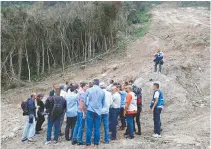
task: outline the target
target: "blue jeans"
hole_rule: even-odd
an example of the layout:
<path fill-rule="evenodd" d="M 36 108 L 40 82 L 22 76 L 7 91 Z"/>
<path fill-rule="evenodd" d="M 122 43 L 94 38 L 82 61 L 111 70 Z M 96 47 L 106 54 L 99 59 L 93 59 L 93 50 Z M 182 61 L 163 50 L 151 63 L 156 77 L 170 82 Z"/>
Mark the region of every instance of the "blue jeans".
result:
<path fill-rule="evenodd" d="M 112 133 L 111 136 L 112 138 L 110 139 L 116 139 L 117 128 L 118 120 L 119 108 L 110 108 L 109 113 L 110 117 L 109 115 L 109 122 L 110 120 L 109 125 L 109 129 L 110 129 Z"/>
<path fill-rule="evenodd" d="M 128 128 L 129 133 L 128 133 L 130 137 L 134 137 L 134 116 L 135 118 L 136 114 L 127 114 L 126 117 Z"/>
<path fill-rule="evenodd" d="M 153 113 L 154 127 L 154 133 L 160 135 L 160 127 L 161 123 L 160 116 L 162 109 L 160 108 L 155 108 Z"/>
<path fill-rule="evenodd" d="M 54 140 L 57 141 L 58 141 L 59 132 L 60 128 L 61 117 L 58 118 L 52 122 L 52 119 L 50 115 L 48 117 L 47 132 L 47 141 L 51 141 L 52 128 L 54 127 Z"/>
<path fill-rule="evenodd" d="M 110 139 L 109 134 L 109 113 L 105 114 L 103 114 L 101 115 L 103 126 L 104 124 L 104 133 L 105 137 L 104 135 L 104 141 L 105 143 L 109 143 Z"/>
<path fill-rule="evenodd" d="M 94 126 L 94 145 L 99 145 L 100 139 L 100 127 L 101 119 L 101 115 L 99 115 L 96 113 L 91 111 L 87 111 L 86 118 L 87 129 L 86 136 L 86 144 L 87 146 L 91 146 L 92 133 L 92 129 Z"/>
<path fill-rule="evenodd" d="M 27 114 L 26 118 L 26 122 L 23 135 L 22 138 L 22 140 L 27 139 L 33 139 L 33 138 L 35 134 L 35 128 L 36 124 L 35 117 L 33 117 L 33 123 L 29 123 L 29 117 Z"/>
<path fill-rule="evenodd" d="M 76 141 L 76 140 L 81 143 L 82 143 L 83 135 L 84 128 L 85 124 L 85 119 L 83 119 L 83 113 L 81 112 L 77 112 L 77 119 L 73 134 L 72 141 Z"/>

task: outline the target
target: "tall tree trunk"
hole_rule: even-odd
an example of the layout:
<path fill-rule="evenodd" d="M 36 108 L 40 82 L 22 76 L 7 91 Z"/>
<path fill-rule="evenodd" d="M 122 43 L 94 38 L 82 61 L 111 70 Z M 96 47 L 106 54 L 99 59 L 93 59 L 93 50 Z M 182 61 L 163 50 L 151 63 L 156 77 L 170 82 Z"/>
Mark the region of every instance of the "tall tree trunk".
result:
<path fill-rule="evenodd" d="M 22 53 L 22 48 L 20 47 L 18 51 L 18 78 L 21 79 L 22 63 L 22 56 L 23 58 Z"/>
<path fill-rule="evenodd" d="M 56 65 L 56 64 L 54 56 L 50 48 L 49 50 L 52 56 L 53 60 L 53 66 L 55 69 Z"/>
<path fill-rule="evenodd" d="M 12 77 L 15 77 L 15 72 L 14 71 L 13 64 L 12 59 L 13 61 L 12 57 L 13 51 L 11 51 L 10 54 L 10 69 Z"/>
<path fill-rule="evenodd" d="M 41 72 L 43 75 L 45 68 L 45 53 L 44 44 L 42 40 L 42 72 Z"/>
<path fill-rule="evenodd" d="M 92 54 L 92 48 L 91 50 L 92 46 L 92 38 L 90 33 L 89 40 L 89 58 L 91 58 Z"/>
<path fill-rule="evenodd" d="M 36 58 L 37 72 L 37 76 L 39 76 L 40 70 L 40 53 L 38 47 L 36 50 Z"/>
<path fill-rule="evenodd" d="M 62 54 L 62 70 L 64 73 L 64 51 L 62 41 L 61 42 Z"/>
<path fill-rule="evenodd" d="M 28 58 L 28 54 L 26 46 L 26 42 L 25 44 L 25 51 L 26 49 L 25 55 L 27 63 L 28 73 L 28 81 L 31 82 L 31 73 L 30 66 Z"/>
<path fill-rule="evenodd" d="M 49 73 L 51 69 L 50 64 L 49 52 L 49 48 L 48 47 L 47 52 L 48 64 L 48 71 Z"/>

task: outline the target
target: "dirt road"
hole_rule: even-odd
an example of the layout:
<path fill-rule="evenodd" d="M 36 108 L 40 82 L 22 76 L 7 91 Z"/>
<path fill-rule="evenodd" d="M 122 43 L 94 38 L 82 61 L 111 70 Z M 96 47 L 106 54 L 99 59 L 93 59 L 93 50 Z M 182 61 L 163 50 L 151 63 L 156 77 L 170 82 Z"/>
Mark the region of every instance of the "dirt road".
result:
<path fill-rule="evenodd" d="M 144 105 L 141 117 L 142 127 L 142 136 L 135 136 L 135 140 L 128 140 L 124 139 L 121 132 L 118 133 L 119 139 L 108 145 L 101 144 L 99 148 L 140 148 L 149 149 L 153 148 L 176 149 L 208 149 L 210 144 L 210 82 L 210 69 L 209 65 L 210 55 L 209 51 L 210 43 L 210 16 L 209 11 L 199 8 L 182 8 L 172 7 L 165 5 L 159 5 L 151 11 L 152 17 L 149 33 L 143 38 L 137 40 L 130 45 L 126 53 L 117 54 L 107 57 L 107 61 L 98 61 L 91 64 L 83 71 L 80 69 L 74 69 L 72 68 L 63 75 L 59 74 L 51 76 L 44 81 L 27 89 L 23 88 L 13 90 L 3 93 L 2 98 L 1 132 L 2 144 L 2 149 L 33 149 L 37 148 L 52 149 L 61 148 L 65 149 L 74 148 L 80 148 L 77 146 L 72 146 L 70 142 L 65 142 L 63 136 L 58 144 L 46 146 L 44 145 L 46 134 L 44 130 L 41 135 L 36 136 L 37 142 L 33 144 L 25 143 L 21 143 L 20 139 L 23 131 L 24 121 L 20 107 L 20 102 L 28 97 L 32 91 L 48 93 L 51 85 L 55 80 L 60 83 L 66 79 L 78 81 L 84 79 L 90 79 L 98 77 L 102 80 L 106 81 L 112 78 L 120 81 L 128 77 L 133 77 L 137 79 L 135 83 L 143 88 L 143 93 Z M 162 114 L 162 123 L 163 131 L 161 139 L 154 139 L 151 137 L 153 130 L 152 114 L 148 112 L 148 106 L 151 100 L 152 93 L 151 88 L 152 84 L 149 80 L 151 78 L 159 82 L 164 93 L 165 101 L 165 108 Z M 159 46 L 165 52 L 164 68 L 162 74 L 153 73 L 153 56 L 155 52 L 155 46 Z"/>

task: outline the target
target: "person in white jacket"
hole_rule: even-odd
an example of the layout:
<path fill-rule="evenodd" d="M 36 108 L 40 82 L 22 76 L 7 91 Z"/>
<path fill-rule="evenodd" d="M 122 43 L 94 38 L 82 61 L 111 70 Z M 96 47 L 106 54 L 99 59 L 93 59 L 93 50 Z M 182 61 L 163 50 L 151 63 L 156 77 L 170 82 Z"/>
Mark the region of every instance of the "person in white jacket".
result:
<path fill-rule="evenodd" d="M 105 83 L 103 82 L 101 83 L 100 84 L 100 88 L 103 89 L 104 93 L 105 91 L 105 103 L 102 109 L 102 116 L 101 114 L 102 121 L 104 128 L 104 143 L 107 144 L 108 144 L 110 140 L 109 133 L 109 109 L 112 102 L 112 94 L 108 91 L 106 89 Z"/>

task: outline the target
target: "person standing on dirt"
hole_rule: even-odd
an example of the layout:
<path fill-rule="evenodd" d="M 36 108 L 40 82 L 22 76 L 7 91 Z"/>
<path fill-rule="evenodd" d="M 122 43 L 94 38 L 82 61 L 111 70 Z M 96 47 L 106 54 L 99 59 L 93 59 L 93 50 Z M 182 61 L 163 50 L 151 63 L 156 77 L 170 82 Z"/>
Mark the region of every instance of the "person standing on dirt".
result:
<path fill-rule="evenodd" d="M 126 100 L 127 92 L 126 93 L 125 89 L 123 85 L 121 86 L 120 87 L 120 91 L 119 91 L 121 98 L 120 113 L 121 124 L 120 129 L 123 130 L 125 129 L 126 125 L 126 119 L 124 115 L 125 104 Z"/>
<path fill-rule="evenodd" d="M 103 90 L 99 87 L 99 79 L 94 79 L 93 83 L 93 87 L 88 89 L 86 92 L 85 97 L 85 106 L 87 110 L 86 117 L 87 130 L 86 133 L 86 148 L 90 148 L 92 140 L 92 129 L 94 133 L 94 140 L 93 140 L 95 148 L 96 146 L 97 148 L 100 142 L 100 128 L 101 120 L 102 108 L 104 107 L 105 99 L 105 94 Z M 94 130 L 93 128 L 94 126 Z"/>
<path fill-rule="evenodd" d="M 36 108 L 35 103 L 36 97 L 37 99 L 36 93 L 32 93 L 31 96 L 32 97 L 27 100 L 27 106 L 28 112 L 26 116 L 26 121 L 23 135 L 21 141 L 23 142 L 27 140 L 30 142 L 35 142 L 34 138 L 35 134 L 36 120 Z"/>
<path fill-rule="evenodd" d="M 67 118 L 66 123 L 65 134 L 65 138 L 68 142 L 69 141 L 72 139 L 73 133 L 77 118 L 77 105 L 78 95 L 76 93 L 75 88 L 73 85 L 70 89 L 70 92 L 67 94 L 66 99 L 67 103 L 66 114 Z M 70 129 L 71 127 L 71 136 L 69 136 L 70 132 L 69 134 Z"/>
<path fill-rule="evenodd" d="M 110 139 L 109 132 L 109 110 L 112 100 L 112 96 L 110 92 L 109 92 L 105 89 L 106 87 L 104 82 L 100 83 L 100 88 L 104 91 L 105 95 L 105 103 L 102 109 L 102 116 L 101 114 L 102 121 L 104 128 L 104 142 L 105 144 L 109 144 Z"/>
<path fill-rule="evenodd" d="M 161 67 L 163 64 L 163 58 L 164 54 L 161 50 L 160 48 L 156 49 L 158 50 L 156 54 L 155 55 L 155 60 L 154 58 L 155 66 L 154 72 L 157 72 L 157 65 L 159 65 L 159 72 L 161 72 Z"/>
<path fill-rule="evenodd" d="M 163 94 L 159 88 L 159 84 L 158 83 L 154 83 L 153 86 L 153 92 L 154 90 L 152 101 L 150 107 L 151 111 L 153 112 L 154 128 L 154 132 L 153 137 L 161 137 L 160 130 L 161 124 L 160 115 L 164 105 L 164 101 Z"/>
<path fill-rule="evenodd" d="M 60 96 L 61 96 L 66 100 L 67 93 L 64 89 L 64 85 L 62 84 L 59 85 L 60 89 Z M 59 135 L 62 136 L 63 134 L 61 131 L 62 126 L 64 119 L 65 115 L 65 111 L 64 110 L 62 117 L 61 115 L 60 128 Z"/>
<path fill-rule="evenodd" d="M 83 135 L 85 124 L 85 116 L 86 110 L 84 106 L 85 93 L 88 88 L 89 88 L 88 83 L 83 82 L 82 84 L 81 82 L 81 89 L 78 95 L 79 95 L 77 102 L 77 119 L 75 127 L 73 133 L 72 141 L 72 145 L 74 145 L 78 143 L 78 145 L 84 145 L 83 139 Z"/>
<path fill-rule="evenodd" d="M 120 106 L 121 101 L 121 97 L 116 86 L 112 86 L 111 90 L 113 94 L 112 95 L 112 101 L 109 112 L 110 115 L 109 116 L 110 121 L 109 124 L 109 128 L 111 132 L 111 140 L 115 140 L 118 138 L 116 137 L 117 131 L 118 118 Z"/>
<path fill-rule="evenodd" d="M 37 114 L 38 118 L 37 119 L 36 130 L 36 134 L 40 134 L 40 132 L 42 129 L 42 124 L 44 123 L 45 119 L 45 113 L 44 112 L 45 106 L 42 100 L 44 96 L 44 94 L 39 94 L 37 97 L 37 103 L 38 109 Z"/>
<path fill-rule="evenodd" d="M 46 113 L 48 113 L 48 117 L 47 132 L 47 136 L 46 145 L 51 143 L 51 137 L 52 129 L 54 126 L 54 136 L 53 143 L 57 143 L 58 141 L 59 134 L 60 128 L 61 116 L 62 118 L 63 113 L 66 109 L 66 100 L 61 96 L 60 95 L 60 89 L 58 85 L 56 89 L 55 87 L 55 95 L 53 96 L 49 96 L 46 101 L 45 105 L 46 109 Z"/>
<path fill-rule="evenodd" d="M 140 118 L 140 114 L 142 110 L 142 89 L 139 87 L 135 85 L 133 80 L 131 80 L 129 81 L 129 85 L 133 86 L 132 87 L 132 91 L 136 94 L 135 95 L 137 98 L 137 112 L 135 117 L 137 126 L 138 128 L 138 132 L 136 132 L 135 124 L 135 120 L 133 121 L 134 125 L 134 128 L 135 134 L 140 135 L 141 135 L 141 125 Z"/>
<path fill-rule="evenodd" d="M 135 138 L 134 137 L 134 117 L 136 117 L 137 109 L 137 97 L 133 91 L 133 89 L 132 85 L 128 85 L 127 87 L 126 85 L 126 90 L 128 94 L 127 94 L 126 98 L 126 102 L 125 107 L 124 115 L 126 115 L 127 125 L 128 127 L 126 131 L 128 131 L 128 136 L 126 136 L 126 138 L 131 139 Z"/>

